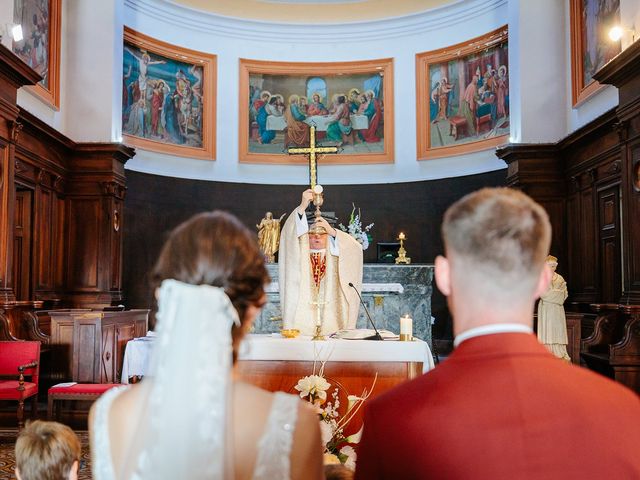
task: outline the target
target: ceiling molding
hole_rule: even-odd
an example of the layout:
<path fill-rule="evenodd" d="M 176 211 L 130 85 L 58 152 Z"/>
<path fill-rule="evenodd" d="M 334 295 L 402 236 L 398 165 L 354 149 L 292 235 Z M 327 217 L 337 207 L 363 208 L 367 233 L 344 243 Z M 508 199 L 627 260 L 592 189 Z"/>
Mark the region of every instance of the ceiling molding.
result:
<path fill-rule="evenodd" d="M 124 0 L 125 8 L 129 9 L 136 15 L 152 18 L 169 25 L 219 36 L 246 40 L 265 41 L 288 41 L 298 44 L 316 44 L 320 42 L 336 43 L 338 39 L 342 42 L 349 41 L 365 41 L 371 39 L 397 38 L 447 28 L 499 9 L 506 8 L 508 0 L 459 0 L 450 4 L 423 12 L 382 19 L 340 23 L 325 23 L 319 24 L 270 22 L 222 16 L 214 13 L 197 10 L 165 0 Z"/>

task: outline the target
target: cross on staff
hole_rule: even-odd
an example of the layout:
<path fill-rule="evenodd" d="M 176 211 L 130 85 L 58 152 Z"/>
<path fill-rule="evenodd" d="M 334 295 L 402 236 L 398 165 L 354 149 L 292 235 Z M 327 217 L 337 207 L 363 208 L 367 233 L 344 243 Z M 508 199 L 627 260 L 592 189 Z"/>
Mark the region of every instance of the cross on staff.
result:
<path fill-rule="evenodd" d="M 313 189 L 317 182 L 317 174 L 316 155 L 326 153 L 338 153 L 338 147 L 334 146 L 322 147 L 324 146 L 316 146 L 316 127 L 312 124 L 310 127 L 310 143 L 309 147 L 289 147 L 287 153 L 291 155 L 300 154 L 310 155 L 309 156 L 310 188 Z"/>

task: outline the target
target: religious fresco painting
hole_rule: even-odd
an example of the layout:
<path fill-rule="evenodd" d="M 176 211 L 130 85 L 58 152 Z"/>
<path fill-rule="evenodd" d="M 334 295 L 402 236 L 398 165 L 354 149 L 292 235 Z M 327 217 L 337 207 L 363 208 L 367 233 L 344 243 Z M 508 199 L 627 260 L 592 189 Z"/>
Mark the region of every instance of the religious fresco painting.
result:
<path fill-rule="evenodd" d="M 620 0 L 571 0 L 571 43 L 572 65 L 572 85 L 573 105 L 579 104 L 600 88 L 600 84 L 592 79 L 593 75 L 604 65 L 621 52 L 622 46 L 620 40 L 614 41 L 609 38 L 608 33 L 611 28 L 620 24 Z"/>
<path fill-rule="evenodd" d="M 504 27 L 495 31 L 467 42 L 435 51 L 416 54 L 417 84 L 417 119 L 418 159 L 436 158 L 486 149 L 503 143 L 510 132 L 509 97 L 508 29 Z"/>
<path fill-rule="evenodd" d="M 215 107 L 214 103 L 216 56 L 185 49 L 164 43 L 125 28 L 123 60 L 122 111 L 122 131 L 126 143 L 144 149 L 197 158 L 213 159 L 215 151 Z"/>
<path fill-rule="evenodd" d="M 346 62 L 319 64 L 252 61 L 241 59 L 240 97 L 240 161 L 250 163 L 306 163 L 304 156 L 291 156 L 287 154 L 287 147 L 304 147 L 309 145 L 309 127 L 316 126 L 316 140 L 319 145 L 339 147 L 338 155 L 322 155 L 319 163 L 387 163 L 393 161 L 393 140 L 392 59 L 361 62 Z"/>
<path fill-rule="evenodd" d="M 24 62 L 40 75 L 43 79 L 34 87 L 26 87 L 55 108 L 59 108 L 59 60 L 60 38 L 60 14 L 61 0 L 13 0 L 13 26 L 19 26 L 22 34 L 22 39 L 18 41 L 13 37 L 11 50 Z"/>

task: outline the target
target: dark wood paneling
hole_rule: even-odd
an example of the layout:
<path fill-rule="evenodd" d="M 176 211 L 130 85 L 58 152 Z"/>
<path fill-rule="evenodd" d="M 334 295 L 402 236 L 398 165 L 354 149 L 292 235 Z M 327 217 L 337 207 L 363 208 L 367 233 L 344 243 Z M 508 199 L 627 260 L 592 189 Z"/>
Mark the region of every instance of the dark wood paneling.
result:
<path fill-rule="evenodd" d="M 152 302 L 148 275 L 169 232 L 176 226 L 196 213 L 208 210 L 220 209 L 232 212 L 253 230 L 266 211 L 271 211 L 277 216 L 292 211 L 299 202 L 304 186 L 282 185 L 261 185 L 215 182 L 180 179 L 127 171 L 127 194 L 124 207 L 125 216 L 123 289 L 126 307 L 131 308 L 149 308 Z M 501 170 L 484 174 L 430 181 L 372 185 L 326 185 L 324 211 L 334 211 L 343 223 L 347 223 L 353 203 L 360 208 L 364 224 L 374 222 L 372 247 L 365 251 L 365 262 L 376 262 L 376 242 L 393 241 L 401 230 L 407 235 L 406 250 L 414 263 L 432 263 L 436 255 L 443 253 L 440 229 L 443 214 L 447 207 L 466 194 L 483 187 L 504 185 L 505 171 Z M 444 298 L 434 289 L 432 311 L 437 320 L 434 326 L 434 336 L 444 338 L 452 335 Z"/>
<path fill-rule="evenodd" d="M 101 216 L 100 199 L 77 199 L 69 203 L 69 229 L 67 258 L 68 272 L 68 284 L 73 290 L 94 289 L 98 288 L 98 272 L 99 256 L 107 253 L 99 251 L 99 232 Z"/>

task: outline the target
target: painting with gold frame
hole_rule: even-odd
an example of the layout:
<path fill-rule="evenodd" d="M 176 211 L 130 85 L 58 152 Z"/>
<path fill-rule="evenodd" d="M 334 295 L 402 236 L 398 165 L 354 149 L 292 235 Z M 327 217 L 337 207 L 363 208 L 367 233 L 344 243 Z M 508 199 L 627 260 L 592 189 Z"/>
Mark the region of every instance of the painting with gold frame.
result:
<path fill-rule="evenodd" d="M 199 159 L 213 160 L 215 155 L 216 107 L 215 101 L 217 59 L 215 55 L 187 49 L 166 43 L 124 27 L 123 64 L 122 132 L 125 144 L 143 149 Z"/>
<path fill-rule="evenodd" d="M 23 38 L 19 41 L 12 40 L 12 52 L 39 74 L 43 78 L 37 85 L 27 88 L 57 110 L 60 105 L 60 48 L 61 0 L 13 0 L 13 24 L 21 26 Z"/>
<path fill-rule="evenodd" d="M 570 0 L 571 36 L 572 93 L 572 102 L 573 106 L 580 104 L 601 88 L 600 84 L 592 78 L 593 74 L 614 57 L 621 52 L 621 42 L 611 40 L 608 36 L 609 30 L 620 23 L 620 0 L 612 0 L 605 2 L 594 0 Z"/>
<path fill-rule="evenodd" d="M 309 126 L 315 125 L 318 145 L 338 147 L 338 154 L 324 154 L 320 160 L 320 164 L 361 164 L 394 163 L 393 106 L 393 59 L 325 63 L 277 62 L 240 59 L 239 104 L 239 160 L 244 163 L 287 164 L 307 164 L 305 156 L 287 154 L 287 147 L 307 146 L 309 142 Z"/>
<path fill-rule="evenodd" d="M 442 49 L 416 54 L 416 67 L 417 154 L 419 160 L 451 156 L 483 150 L 505 143 L 510 131 L 509 100 L 508 30 L 505 26 L 477 38 Z"/>

